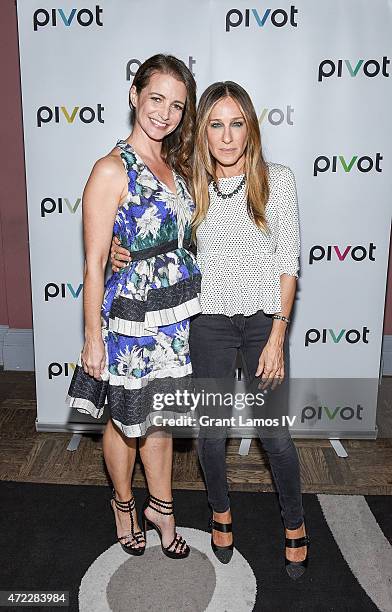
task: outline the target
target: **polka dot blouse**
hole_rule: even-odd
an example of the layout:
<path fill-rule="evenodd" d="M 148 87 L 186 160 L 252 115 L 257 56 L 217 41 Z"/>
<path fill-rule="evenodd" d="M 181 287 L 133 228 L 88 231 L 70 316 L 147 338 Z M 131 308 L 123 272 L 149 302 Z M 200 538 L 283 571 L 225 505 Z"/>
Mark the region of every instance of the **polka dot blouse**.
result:
<path fill-rule="evenodd" d="M 197 230 L 197 261 L 202 273 L 201 308 L 204 314 L 223 314 L 230 316 L 241 314 L 248 316 L 262 309 L 267 315 L 281 311 L 280 274 L 287 274 L 297 277 L 299 268 L 299 252 L 300 246 L 297 195 L 294 175 L 289 168 L 279 164 L 269 163 L 270 196 L 266 208 L 266 217 L 270 233 L 265 233 L 254 224 L 249 217 L 247 211 L 244 185 L 234 197 L 222 199 L 209 184 L 210 206 L 206 217 Z M 231 193 L 241 182 L 243 175 L 219 179 L 218 186 L 221 193 Z"/>

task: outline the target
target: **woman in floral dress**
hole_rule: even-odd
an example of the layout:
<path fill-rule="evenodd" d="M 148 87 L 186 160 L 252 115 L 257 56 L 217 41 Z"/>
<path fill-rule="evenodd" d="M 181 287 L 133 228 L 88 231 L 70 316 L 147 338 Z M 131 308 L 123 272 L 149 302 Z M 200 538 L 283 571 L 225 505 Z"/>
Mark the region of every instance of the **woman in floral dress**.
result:
<path fill-rule="evenodd" d="M 190 552 L 184 539 L 175 532 L 171 486 L 172 438 L 154 426 L 154 395 L 187 385 L 192 371 L 189 355 L 189 318 L 199 312 L 200 273 L 193 256 L 188 250 L 191 238 L 191 219 L 194 208 L 185 180 L 189 178 L 196 96 L 193 76 L 181 60 L 160 54 L 149 59 L 139 68 L 130 91 L 130 101 L 133 113 L 133 131 L 126 140 L 120 140 L 109 154 L 96 162 L 83 194 L 83 218 L 86 259 L 84 286 L 85 343 L 66 398 L 69 405 L 96 418 L 101 416 L 107 402 L 110 416 L 103 437 L 104 458 L 113 484 L 112 508 L 115 514 L 118 539 L 126 552 L 139 555 L 144 552 L 146 524 L 155 527 L 160 535 L 163 553 L 172 558 L 185 558 Z M 140 454 L 144 465 L 150 494 L 143 508 L 144 536 L 139 527 L 130 484 L 135 460 L 136 438 L 140 438 Z M 121 244 L 133 254 L 131 264 L 111 276 L 104 287 L 104 273 L 113 232 L 121 238 Z"/>

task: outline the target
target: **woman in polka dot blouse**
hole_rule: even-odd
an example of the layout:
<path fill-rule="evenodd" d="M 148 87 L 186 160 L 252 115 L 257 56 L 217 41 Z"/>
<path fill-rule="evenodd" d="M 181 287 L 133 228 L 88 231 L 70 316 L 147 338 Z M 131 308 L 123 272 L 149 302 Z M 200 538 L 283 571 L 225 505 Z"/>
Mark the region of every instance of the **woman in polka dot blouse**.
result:
<path fill-rule="evenodd" d="M 190 335 L 190 353 L 194 375 L 203 388 L 216 391 L 223 380 L 230 381 L 232 390 L 238 350 L 240 351 L 249 389 L 263 393 L 264 405 L 254 408 L 253 417 L 272 418 L 288 414 L 288 390 L 289 358 L 287 329 L 295 295 L 299 264 L 299 230 L 296 188 L 293 173 L 288 167 L 264 161 L 257 116 L 248 93 L 236 83 L 228 81 L 212 84 L 202 95 L 198 106 L 193 167 L 193 188 L 196 205 L 193 228 L 197 246 L 197 261 L 202 273 L 201 296 L 201 313 L 192 319 Z M 302 575 L 307 567 L 309 538 L 306 534 L 302 501 L 298 454 L 287 427 L 280 424 L 276 427 L 257 426 L 258 435 L 268 456 L 279 499 L 285 534 L 285 566 L 288 574 L 293 580 Z M 212 549 L 221 563 L 229 563 L 233 552 L 232 523 L 226 473 L 225 451 L 227 431 L 214 416 L 232 414 L 232 407 L 209 407 L 205 410 L 198 440 L 199 457 L 205 478 L 212 515 L 210 522 Z M 129 253 L 113 244 L 112 263 L 118 269 Z"/>

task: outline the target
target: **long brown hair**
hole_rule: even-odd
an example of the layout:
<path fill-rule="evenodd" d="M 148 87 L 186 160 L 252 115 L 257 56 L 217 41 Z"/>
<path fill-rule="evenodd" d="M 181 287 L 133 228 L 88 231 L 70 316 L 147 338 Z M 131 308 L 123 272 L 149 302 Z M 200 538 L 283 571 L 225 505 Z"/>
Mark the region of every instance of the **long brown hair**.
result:
<path fill-rule="evenodd" d="M 195 145 L 193 160 L 193 193 L 196 205 L 193 221 L 193 237 L 195 238 L 196 230 L 207 214 L 209 203 L 208 185 L 212 180 L 216 181 L 216 163 L 209 150 L 207 136 L 207 130 L 208 120 L 213 107 L 220 100 L 226 97 L 230 97 L 238 104 L 244 117 L 247 128 L 248 137 L 245 155 L 244 172 L 246 176 L 247 204 L 249 216 L 260 229 L 268 231 L 265 213 L 265 209 L 269 196 L 268 167 L 263 157 L 258 119 L 252 102 L 247 92 L 237 83 L 230 81 L 212 83 L 204 92 L 200 99 L 196 116 Z"/>
<path fill-rule="evenodd" d="M 192 172 L 192 159 L 194 143 L 194 131 L 196 112 L 196 82 L 191 72 L 183 62 L 172 55 L 156 54 L 145 61 L 138 69 L 132 83 L 138 94 L 148 85 L 149 80 L 154 73 L 158 72 L 172 75 L 176 79 L 183 82 L 187 90 L 187 97 L 181 121 L 176 130 L 164 138 L 162 145 L 162 155 L 167 163 L 190 183 Z M 135 117 L 135 110 L 130 103 L 133 122 Z"/>

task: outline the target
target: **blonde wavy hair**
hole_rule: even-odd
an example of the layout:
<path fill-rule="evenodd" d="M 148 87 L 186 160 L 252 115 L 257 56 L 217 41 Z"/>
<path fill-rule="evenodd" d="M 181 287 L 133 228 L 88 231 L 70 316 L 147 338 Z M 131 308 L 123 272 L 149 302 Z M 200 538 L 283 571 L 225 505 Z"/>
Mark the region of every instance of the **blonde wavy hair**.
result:
<path fill-rule="evenodd" d="M 265 214 L 265 210 L 269 195 L 268 168 L 262 152 L 259 124 L 253 104 L 247 92 L 237 83 L 230 81 L 212 83 L 204 92 L 200 99 L 196 115 L 195 138 L 195 146 L 193 158 L 193 194 L 196 207 L 192 222 L 193 228 L 193 240 L 195 240 L 197 228 L 206 216 L 209 208 L 209 199 L 208 186 L 211 181 L 217 181 L 215 159 L 211 156 L 208 145 L 207 130 L 210 113 L 217 102 L 227 97 L 232 98 L 238 105 L 243 115 L 247 129 L 247 142 L 245 154 L 244 172 L 246 176 L 246 189 L 248 214 L 252 220 L 262 231 L 269 232 Z"/>

